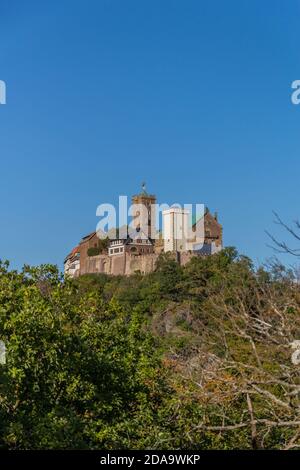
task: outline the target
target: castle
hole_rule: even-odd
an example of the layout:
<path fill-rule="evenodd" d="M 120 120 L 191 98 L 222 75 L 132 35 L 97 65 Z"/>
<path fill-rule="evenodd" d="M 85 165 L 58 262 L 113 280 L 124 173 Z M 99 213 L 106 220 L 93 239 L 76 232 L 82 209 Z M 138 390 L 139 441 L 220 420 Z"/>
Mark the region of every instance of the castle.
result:
<path fill-rule="evenodd" d="M 217 214 L 212 215 L 206 207 L 202 217 L 191 222 L 193 233 L 201 226 L 202 238 L 201 243 L 194 237 L 187 239 L 185 230 L 189 223 L 189 211 L 176 207 L 172 207 L 162 212 L 163 226 L 163 232 L 156 231 L 156 215 L 153 209 L 156 203 L 156 197 L 147 193 L 144 183 L 139 194 L 132 196 L 133 212 L 131 224 L 120 227 L 113 232 L 114 236 L 109 235 L 105 239 L 99 238 L 99 234 L 95 231 L 83 237 L 78 246 L 69 253 L 64 262 L 64 273 L 70 277 L 77 277 L 84 274 L 93 273 L 103 273 L 111 275 L 129 275 L 136 272 L 149 273 L 155 269 L 157 259 L 161 253 L 168 252 L 182 265 L 186 264 L 193 256 L 208 256 L 221 250 L 223 245 L 222 236 L 222 226 L 218 221 Z M 140 207 L 146 210 L 141 214 Z"/>

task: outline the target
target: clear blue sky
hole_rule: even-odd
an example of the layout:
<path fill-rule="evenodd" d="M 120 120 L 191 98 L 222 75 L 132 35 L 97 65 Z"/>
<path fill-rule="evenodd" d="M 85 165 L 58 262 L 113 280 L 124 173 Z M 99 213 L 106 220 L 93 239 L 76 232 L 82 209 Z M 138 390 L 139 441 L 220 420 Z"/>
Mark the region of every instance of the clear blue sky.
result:
<path fill-rule="evenodd" d="M 203 202 L 213 211 L 217 210 L 224 227 L 225 244 L 235 246 L 242 252 L 260 261 L 271 255 L 264 229 L 279 233 L 273 222 L 272 209 L 276 210 L 288 221 L 299 217 L 299 174 L 300 106 L 291 105 L 291 81 L 300 78 L 300 1 L 222 0 L 212 2 L 199 0 L 90 0 L 86 1 L 68 0 L 34 1 L 0 0 L 0 79 L 7 82 L 7 105 L 0 107 L 0 146 L 1 168 L 0 207 L 1 211 L 0 258 L 11 260 L 13 267 L 48 262 L 62 264 L 63 258 L 83 235 L 95 229 L 97 219 L 95 215 L 96 206 L 102 202 L 115 202 L 119 194 L 131 194 L 139 190 L 141 181 L 146 180 L 148 190 L 155 193 L 161 202 Z"/>

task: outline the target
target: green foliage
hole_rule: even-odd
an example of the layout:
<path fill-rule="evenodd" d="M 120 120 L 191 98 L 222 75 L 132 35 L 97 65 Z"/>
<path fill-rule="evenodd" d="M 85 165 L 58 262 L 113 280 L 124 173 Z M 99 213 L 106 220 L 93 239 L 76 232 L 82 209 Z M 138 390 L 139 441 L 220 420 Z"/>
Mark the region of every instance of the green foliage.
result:
<path fill-rule="evenodd" d="M 80 449 L 158 448 L 220 449 L 251 448 L 255 445 L 250 426 L 218 433 L 214 429 L 222 425 L 241 423 L 247 415 L 248 404 L 246 390 L 250 392 L 257 420 L 293 420 L 298 404 L 296 395 L 281 409 L 280 404 L 286 397 L 282 382 L 289 384 L 292 390 L 299 385 L 298 372 L 290 370 L 289 341 L 299 338 L 300 289 L 291 279 L 290 273 L 277 266 L 268 271 L 262 268 L 255 271 L 250 259 L 238 255 L 235 249 L 229 248 L 212 257 L 194 258 L 182 268 L 171 255 L 160 255 L 155 272 L 143 276 L 138 272 L 131 276 L 86 275 L 76 279 L 63 279 L 57 268 L 48 264 L 33 268 L 25 266 L 22 272 L 10 271 L 8 262 L 0 263 L 0 340 L 4 341 L 7 349 L 7 363 L 0 366 L 0 447 L 4 449 Z M 290 428 L 267 427 L 258 424 L 258 442 L 266 448 L 282 448 L 295 436 Z M 272 325 L 262 334 L 256 325 Z M 258 394 L 252 384 L 265 388 Z M 284 320 L 286 339 L 280 328 Z M 276 397 L 273 408 L 269 397 Z"/>
<path fill-rule="evenodd" d="M 101 252 L 101 251 L 99 247 L 90 247 L 89 249 L 88 247 L 87 254 L 90 258 L 91 257 L 99 255 Z"/>
<path fill-rule="evenodd" d="M 135 411 L 142 403 L 151 417 L 156 408 L 151 404 L 152 383 L 148 383 L 151 372 L 147 373 L 148 368 L 159 364 L 149 335 L 141 330 L 139 314 L 133 310 L 130 315 L 115 301 L 104 302 L 97 290 L 78 292 L 78 287 L 71 282 L 58 283 L 55 270 L 31 270 L 27 267 L 22 274 L 4 272 L 0 278 L 0 324 L 1 338 L 7 346 L 7 364 L 0 367 L 1 381 L 0 386 L 2 427 L 1 432 L 1 446 L 11 448 L 115 448 L 129 445 L 129 436 L 135 439 L 131 421 L 133 415 L 137 423 L 144 418 Z M 41 278 L 49 283 L 49 290 L 46 296 L 39 284 Z"/>
<path fill-rule="evenodd" d="M 107 238 L 105 239 L 99 239 L 97 245 L 97 246 L 92 247 L 88 248 L 87 253 L 88 256 L 91 257 L 96 256 L 104 252 L 105 251 L 107 251 L 109 244 L 109 239 Z"/>

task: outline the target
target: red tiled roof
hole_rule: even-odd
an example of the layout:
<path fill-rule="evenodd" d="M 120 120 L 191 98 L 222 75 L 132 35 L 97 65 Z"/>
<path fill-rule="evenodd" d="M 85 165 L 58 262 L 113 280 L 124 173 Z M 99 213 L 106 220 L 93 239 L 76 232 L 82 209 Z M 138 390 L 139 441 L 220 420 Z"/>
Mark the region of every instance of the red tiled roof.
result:
<path fill-rule="evenodd" d="M 72 249 L 72 250 L 66 257 L 64 261 L 65 262 L 72 257 L 77 253 L 79 253 L 79 248 L 81 247 L 77 246 L 76 247 Z"/>

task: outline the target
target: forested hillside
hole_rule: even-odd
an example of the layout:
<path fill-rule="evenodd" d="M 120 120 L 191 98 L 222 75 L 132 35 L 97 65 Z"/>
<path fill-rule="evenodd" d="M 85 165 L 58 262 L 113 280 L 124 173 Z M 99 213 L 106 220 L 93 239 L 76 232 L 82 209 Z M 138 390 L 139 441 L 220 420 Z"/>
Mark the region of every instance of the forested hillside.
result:
<path fill-rule="evenodd" d="M 278 264 L 269 269 L 254 269 L 249 258 L 239 256 L 233 248 L 227 248 L 217 255 L 205 258 L 194 258 L 186 267 L 181 267 L 165 255 L 160 258 L 155 272 L 144 276 L 138 273 L 130 277 L 110 277 L 103 275 L 88 275 L 75 280 L 64 280 L 56 268 L 48 265 L 35 268 L 24 267 L 21 273 L 10 270 L 7 263 L 0 264 L 0 338 L 6 345 L 6 363 L 0 365 L 0 448 L 19 449 L 75 448 L 86 449 L 178 449 L 293 448 L 300 445 L 300 367 L 295 359 L 296 340 L 300 339 L 300 290 L 291 273 Z"/>

